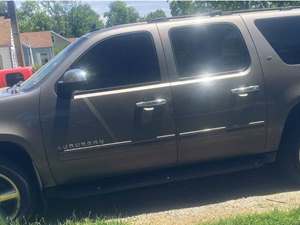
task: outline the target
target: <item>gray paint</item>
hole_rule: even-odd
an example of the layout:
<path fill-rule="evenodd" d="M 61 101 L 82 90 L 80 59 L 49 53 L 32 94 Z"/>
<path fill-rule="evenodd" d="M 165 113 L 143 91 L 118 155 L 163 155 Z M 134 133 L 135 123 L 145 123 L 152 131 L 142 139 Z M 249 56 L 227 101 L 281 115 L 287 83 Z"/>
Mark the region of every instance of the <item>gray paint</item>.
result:
<path fill-rule="evenodd" d="M 270 152 L 278 149 L 283 128 L 289 112 L 295 105 L 299 104 L 300 94 L 299 65 L 289 66 L 281 61 L 253 24 L 254 19 L 276 16 L 300 15 L 299 10 L 269 13 L 265 12 L 236 15 L 173 20 L 155 24 L 144 23 L 107 29 L 90 34 L 57 65 L 49 76 L 33 89 L 22 93 L 13 94 L 2 90 L 0 101 L 0 141 L 9 141 L 21 144 L 32 158 L 41 176 L 44 186 L 46 187 L 104 177 L 186 164 Z M 137 91 L 126 87 L 129 91 L 102 90 L 82 91 L 76 94 L 83 98 L 73 99 L 62 99 L 56 95 L 56 84 L 72 63 L 89 48 L 106 38 L 124 33 L 146 31 L 152 34 L 157 52 L 163 81 L 154 88 L 145 85 L 145 89 Z M 245 40 L 252 60 L 251 65 L 242 75 L 224 74 L 222 78 L 212 74 L 212 85 L 207 85 L 195 78 L 184 82 L 177 79 L 168 34 L 170 28 L 180 26 L 225 22 L 234 24 L 240 29 Z M 161 128 L 152 131 L 142 130 L 146 135 L 138 138 L 131 134 L 137 102 L 148 101 L 162 97 L 167 100 L 158 121 Z M 94 141 L 93 137 L 100 137 L 105 134 L 99 122 L 105 120 L 117 139 L 102 147 L 103 142 L 98 140 L 97 144 L 74 151 L 69 147 L 67 152 L 58 147 L 63 144 L 76 143 L 81 140 Z M 260 87 L 258 92 L 250 93 L 248 98 L 242 99 L 231 91 L 242 86 L 256 86 Z M 207 108 L 206 99 L 200 93 L 213 93 L 216 108 Z M 193 95 L 195 101 L 185 102 L 183 97 L 189 98 Z M 228 107 L 228 102 L 236 102 L 232 107 Z M 272 56 L 273 60 L 268 61 L 267 56 Z M 230 123 L 223 118 L 230 118 Z M 88 93 L 89 98 L 84 97 Z M 169 138 L 157 138 L 167 136 Z"/>

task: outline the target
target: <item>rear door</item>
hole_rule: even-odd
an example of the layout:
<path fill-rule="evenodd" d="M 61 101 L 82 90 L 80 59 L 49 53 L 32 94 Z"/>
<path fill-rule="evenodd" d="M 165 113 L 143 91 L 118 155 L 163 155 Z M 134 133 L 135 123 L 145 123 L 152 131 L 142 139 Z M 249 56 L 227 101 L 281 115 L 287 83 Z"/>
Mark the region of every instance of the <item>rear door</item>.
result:
<path fill-rule="evenodd" d="M 266 128 L 266 110 L 263 79 L 263 75 L 254 46 L 247 30 L 239 16 L 230 16 L 226 17 L 202 19 L 190 21 L 175 22 L 168 24 L 159 24 L 159 30 L 162 37 L 167 58 L 173 96 L 174 114 L 179 144 L 179 163 L 185 163 L 224 158 L 264 152 L 265 148 Z"/>
<path fill-rule="evenodd" d="M 268 130 L 268 141 L 267 145 L 270 150 L 277 151 L 280 143 L 287 116 L 291 111 L 291 107 L 295 106 L 295 104 L 299 102 L 300 90 L 299 86 L 300 64 L 300 11 L 296 9 L 283 11 L 271 13 L 247 14 L 242 16 L 252 36 L 259 54 L 265 75 L 267 100 L 268 104 L 268 116 L 271 122 L 269 123 Z"/>

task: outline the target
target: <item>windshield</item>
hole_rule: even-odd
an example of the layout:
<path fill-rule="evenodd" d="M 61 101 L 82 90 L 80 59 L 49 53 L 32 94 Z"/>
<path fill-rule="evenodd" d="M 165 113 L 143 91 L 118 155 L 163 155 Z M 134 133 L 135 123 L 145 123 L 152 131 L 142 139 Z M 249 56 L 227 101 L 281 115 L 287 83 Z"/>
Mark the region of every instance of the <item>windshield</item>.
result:
<path fill-rule="evenodd" d="M 19 87 L 20 92 L 21 91 L 26 91 L 31 89 L 38 85 L 44 78 L 51 74 L 54 70 L 64 59 L 70 55 L 72 51 L 78 47 L 86 38 L 87 37 L 82 37 L 76 41 L 68 46 L 64 49 L 56 56 L 43 66 L 36 72 L 27 80 L 22 83 Z"/>

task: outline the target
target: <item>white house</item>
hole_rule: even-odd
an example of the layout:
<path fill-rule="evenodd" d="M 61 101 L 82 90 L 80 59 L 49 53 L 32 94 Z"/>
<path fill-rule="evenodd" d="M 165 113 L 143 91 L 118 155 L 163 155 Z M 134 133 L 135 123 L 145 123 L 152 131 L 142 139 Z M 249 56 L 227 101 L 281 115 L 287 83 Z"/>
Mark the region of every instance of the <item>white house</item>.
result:
<path fill-rule="evenodd" d="M 15 49 L 12 32 L 11 26 L 10 19 L 5 19 L 4 17 L 0 17 L 0 69 L 12 68 L 17 66 L 17 62 Z"/>
<path fill-rule="evenodd" d="M 23 49 L 25 65 L 29 66 L 38 65 L 42 65 L 46 63 L 58 53 L 61 50 L 71 43 L 71 40 L 68 39 L 52 31 L 42 31 L 38 32 L 29 32 L 21 33 L 21 41 Z"/>

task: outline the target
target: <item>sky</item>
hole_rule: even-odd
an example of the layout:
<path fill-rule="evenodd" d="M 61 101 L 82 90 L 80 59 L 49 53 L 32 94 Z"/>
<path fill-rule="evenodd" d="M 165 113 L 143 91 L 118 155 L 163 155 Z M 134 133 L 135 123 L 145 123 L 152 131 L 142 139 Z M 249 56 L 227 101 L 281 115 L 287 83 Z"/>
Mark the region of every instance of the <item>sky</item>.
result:
<path fill-rule="evenodd" d="M 129 1 L 124 1 L 126 2 L 128 6 L 132 6 L 133 7 L 139 12 L 140 16 L 144 16 L 153 11 L 158 10 L 156 9 L 161 9 L 165 12 L 167 16 L 170 16 L 170 11 L 168 2 L 166 0 L 146 1 L 135 1 L 131 0 Z M 86 1 L 99 15 L 103 15 L 105 11 L 106 12 L 109 11 L 109 4 L 113 1 Z"/>
<path fill-rule="evenodd" d="M 144 16 L 153 11 L 158 10 L 156 9 L 161 9 L 165 12 L 167 16 L 170 16 L 170 12 L 169 5 L 167 1 L 168 0 L 149 0 L 145 1 L 125 0 L 128 6 L 131 6 L 135 8 L 141 16 Z M 105 12 L 109 11 L 109 4 L 114 1 L 99 1 L 101 0 L 95 1 L 84 0 L 81 2 L 85 2 L 87 3 L 102 17 Z M 21 4 L 22 0 L 17 1 L 17 6 L 18 8 Z"/>

